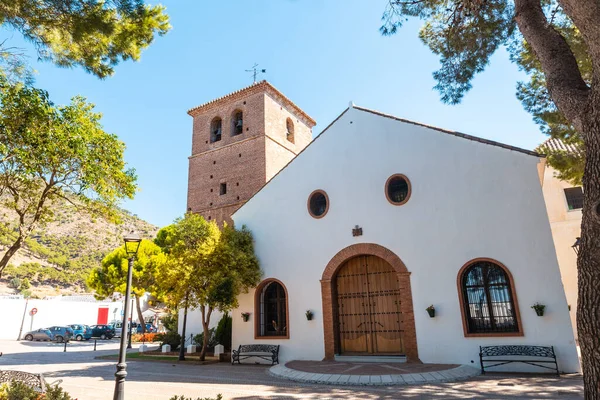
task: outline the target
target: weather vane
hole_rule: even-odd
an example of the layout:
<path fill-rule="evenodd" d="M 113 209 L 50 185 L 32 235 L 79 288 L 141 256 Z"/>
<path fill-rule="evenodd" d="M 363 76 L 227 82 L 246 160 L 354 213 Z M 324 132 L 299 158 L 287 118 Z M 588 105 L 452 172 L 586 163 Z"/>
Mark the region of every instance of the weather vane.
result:
<path fill-rule="evenodd" d="M 244 71 L 249 72 L 251 72 L 253 76 L 253 83 L 256 83 L 257 79 L 257 76 L 262 73 L 266 73 L 266 69 L 258 69 L 258 65 L 256 62 L 251 69 L 247 70 Z"/>

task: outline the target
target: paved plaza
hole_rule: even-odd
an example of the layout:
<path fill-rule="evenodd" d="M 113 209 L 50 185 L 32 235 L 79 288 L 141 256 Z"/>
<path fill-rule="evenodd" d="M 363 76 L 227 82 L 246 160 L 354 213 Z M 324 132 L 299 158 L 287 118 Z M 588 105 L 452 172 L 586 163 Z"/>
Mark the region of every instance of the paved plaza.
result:
<path fill-rule="evenodd" d="M 582 378 L 576 375 L 562 377 L 497 374 L 477 377 L 470 380 L 458 382 L 400 386 L 350 387 L 312 384 L 293 382 L 274 377 L 268 374 L 268 367 L 256 365 L 232 366 L 226 363 L 206 365 L 182 365 L 175 363 L 132 361 L 128 363 L 128 374 L 126 386 L 128 400 L 167 400 L 175 394 L 198 397 L 214 397 L 220 393 L 227 399 L 437 399 L 582 399 Z M 16 369 L 45 375 L 48 381 L 63 379 L 62 387 L 79 400 L 104 400 L 112 398 L 114 383 L 115 361 L 94 359 L 98 356 L 117 353 L 119 344 L 115 341 L 98 342 L 98 350 L 93 352 L 93 342 L 69 344 L 66 354 L 61 345 L 42 342 L 28 342 L 0 341 L 0 352 L 5 353 L 0 359 L 0 369 Z"/>

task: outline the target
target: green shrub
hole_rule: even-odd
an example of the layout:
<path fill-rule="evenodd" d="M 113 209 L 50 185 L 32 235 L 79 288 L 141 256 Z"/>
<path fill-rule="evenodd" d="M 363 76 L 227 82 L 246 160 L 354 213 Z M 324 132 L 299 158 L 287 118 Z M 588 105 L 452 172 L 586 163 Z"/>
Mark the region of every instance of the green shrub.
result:
<path fill-rule="evenodd" d="M 21 285 L 21 281 L 19 278 L 15 277 L 9 281 L 9 287 L 16 289 L 18 289 Z"/>
<path fill-rule="evenodd" d="M 161 318 L 161 321 L 166 329 L 171 332 L 176 332 L 178 329 L 178 318 L 176 313 L 171 313 Z"/>
<path fill-rule="evenodd" d="M 161 346 L 165 344 L 169 344 L 171 346 L 171 350 L 174 351 L 178 348 L 181 342 L 181 336 L 176 332 L 168 332 L 164 334 L 162 339 Z"/>
<path fill-rule="evenodd" d="M 176 395 L 170 398 L 169 400 L 222 400 L 222 395 L 220 394 L 218 394 L 216 398 L 208 398 L 210 397 L 202 398 L 198 398 L 194 399 L 189 397 L 186 397 L 182 395 L 180 396 L 176 396 Z"/>
<path fill-rule="evenodd" d="M 225 313 L 219 322 L 215 333 L 215 337 L 217 344 L 220 344 L 224 346 L 226 350 L 231 350 L 232 342 L 232 317 L 227 313 Z"/>
<path fill-rule="evenodd" d="M 21 282 L 21 283 L 19 287 L 20 290 L 23 291 L 31 288 L 31 286 L 30 282 L 28 278 L 24 278 Z"/>
<path fill-rule="evenodd" d="M 63 389 L 57 386 L 48 386 L 46 389 L 45 397 L 42 398 L 45 400 L 72 400 L 72 397 L 67 393 L 63 391 Z"/>
<path fill-rule="evenodd" d="M 207 349 L 212 349 L 218 344 L 216 337 L 216 330 L 215 328 L 211 328 L 210 330 L 209 328 L 209 338 L 207 346 Z M 203 344 L 204 337 L 204 333 L 201 333 L 194 336 L 193 340 L 198 346 L 202 346 Z"/>
<path fill-rule="evenodd" d="M 0 388 L 0 400 L 36 400 L 39 398 L 39 394 L 34 389 L 23 383 L 16 381 L 14 381 L 9 384 L 3 384 Z"/>

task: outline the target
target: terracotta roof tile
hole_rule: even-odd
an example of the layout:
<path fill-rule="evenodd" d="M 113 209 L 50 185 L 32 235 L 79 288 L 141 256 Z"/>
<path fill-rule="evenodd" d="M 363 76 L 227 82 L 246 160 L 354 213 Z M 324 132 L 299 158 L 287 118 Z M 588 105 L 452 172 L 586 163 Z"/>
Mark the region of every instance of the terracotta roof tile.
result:
<path fill-rule="evenodd" d="M 264 91 L 281 99 L 285 105 L 289 107 L 297 113 L 301 117 L 303 117 L 311 128 L 316 125 L 316 121 L 314 120 L 299 107 L 271 84 L 265 80 L 261 81 L 223 96 L 202 104 L 191 109 L 187 112 L 191 117 L 202 111 L 212 106 L 226 101 L 230 101 L 263 91 Z"/>
<path fill-rule="evenodd" d="M 572 144 L 568 144 L 557 138 L 549 138 L 541 144 L 535 150 L 544 152 L 549 151 L 549 152 L 556 151 L 564 151 L 568 153 L 575 154 L 579 154 L 583 151 L 577 146 Z"/>

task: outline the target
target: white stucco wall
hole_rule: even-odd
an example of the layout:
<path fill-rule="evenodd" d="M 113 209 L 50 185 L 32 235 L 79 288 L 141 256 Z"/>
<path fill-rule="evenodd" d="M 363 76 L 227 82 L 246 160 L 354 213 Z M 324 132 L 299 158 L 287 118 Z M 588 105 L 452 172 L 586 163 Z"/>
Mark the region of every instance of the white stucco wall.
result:
<path fill-rule="evenodd" d="M 189 340 L 191 334 L 192 337 L 198 334 L 203 332 L 201 311 L 197 309 L 190 309 L 188 313 L 186 324 L 186 340 Z M 209 328 L 216 327 L 222 317 L 223 313 L 217 310 L 214 310 L 211 315 L 209 326 Z M 184 310 L 180 308 L 178 316 L 178 333 L 182 335 L 183 329 Z"/>
<path fill-rule="evenodd" d="M 576 321 L 577 299 L 578 292 L 577 279 L 577 257 L 572 247 L 581 232 L 582 212 L 580 209 L 576 210 L 569 210 L 564 191 L 564 189 L 574 186 L 571 184 L 560 180 L 555 177 L 556 171 L 550 167 L 546 167 L 544 174 L 543 194 L 550 223 L 557 256 L 567 301 L 571 307 L 570 315 L 575 336 L 577 336 Z"/>
<path fill-rule="evenodd" d="M 338 251 L 355 243 L 376 243 L 389 249 L 399 256 L 410 271 L 419 357 L 424 362 L 477 364 L 479 346 L 490 344 L 523 344 L 554 345 L 562 371 L 578 371 L 579 367 L 570 320 L 537 171 L 539 158 L 351 108 L 285 169 L 233 216 L 236 226 L 247 225 L 254 235 L 264 278 L 277 278 L 286 285 L 289 297 L 289 340 L 267 340 L 281 345 L 280 360 L 302 359 L 321 360 L 324 356 L 324 347 L 320 280 L 325 266 Z M 488 257 L 500 261 L 511 271 L 519 303 L 524 336 L 499 338 L 464 338 L 456 283 L 458 270 L 468 261 L 479 257 Z M 240 297 L 240 307 L 233 311 L 233 345 L 265 342 L 254 338 L 254 295 L 252 291 Z M 399 207 L 389 204 L 384 194 L 384 183 L 394 173 L 404 173 L 412 183 L 412 195 L 407 204 Z M 322 220 L 310 217 L 306 208 L 308 195 L 317 188 L 328 192 L 330 203 L 328 214 Z M 529 306 L 539 301 L 547 306 L 545 317 L 538 317 Z M 437 316 L 430 319 L 424 309 L 431 304 L 435 305 Z M 353 237 L 350 230 L 357 224 L 363 228 L 363 236 Z M 308 309 L 315 310 L 315 320 L 307 321 L 303 313 Z M 240 312 L 252 312 L 250 322 L 242 322 Z"/>

